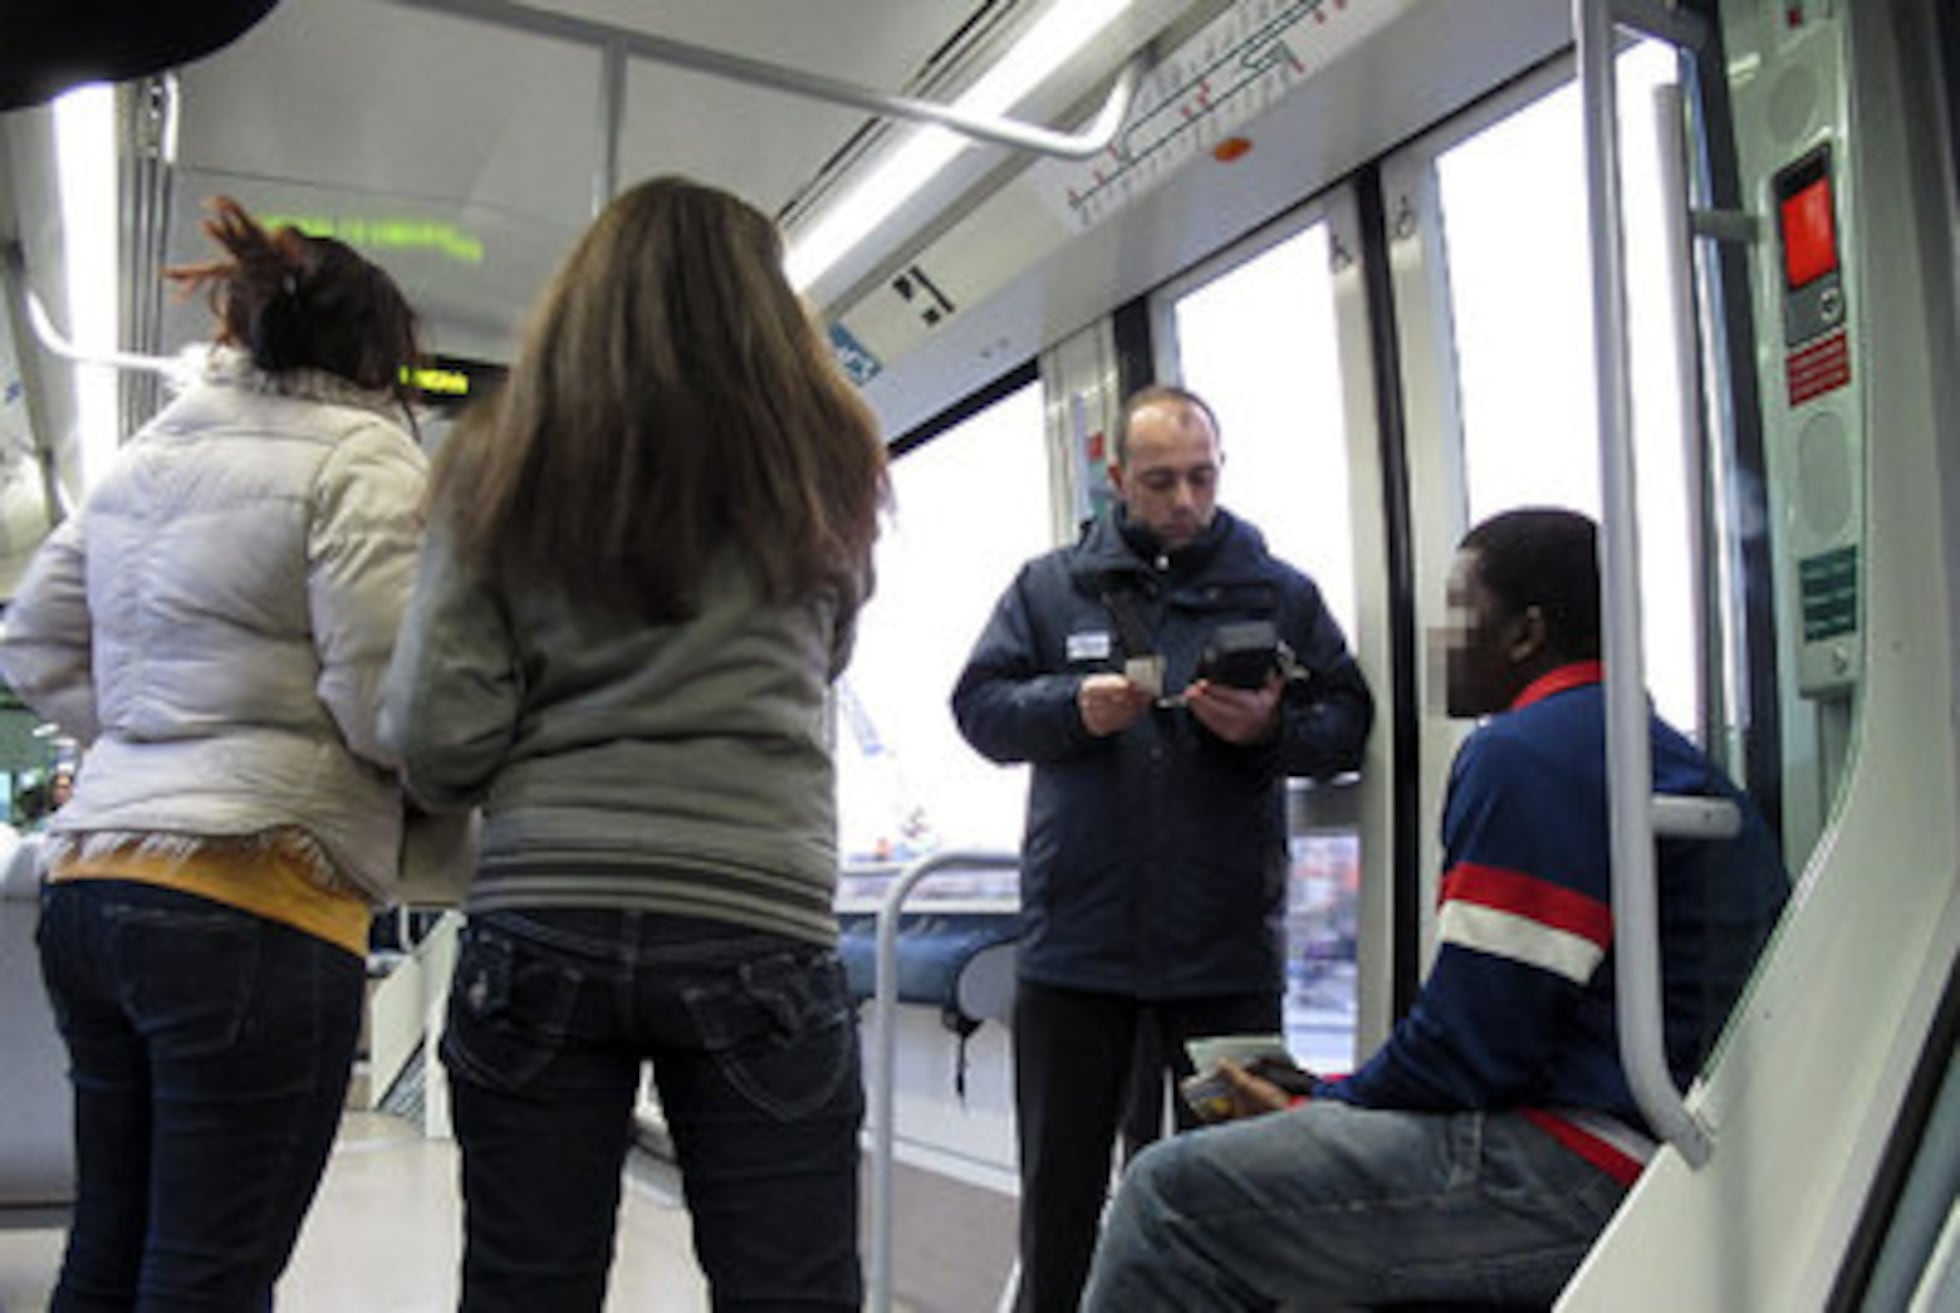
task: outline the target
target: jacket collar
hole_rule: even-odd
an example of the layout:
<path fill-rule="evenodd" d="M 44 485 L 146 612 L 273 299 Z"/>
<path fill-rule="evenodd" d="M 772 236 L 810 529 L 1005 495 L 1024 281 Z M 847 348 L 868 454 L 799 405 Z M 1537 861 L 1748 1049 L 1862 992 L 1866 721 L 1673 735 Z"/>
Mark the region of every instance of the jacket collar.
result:
<path fill-rule="evenodd" d="M 1508 709 L 1517 710 L 1566 690 L 1600 683 L 1603 678 L 1603 665 L 1598 659 L 1571 663 L 1551 670 L 1535 679 L 1519 692 Z"/>
<path fill-rule="evenodd" d="M 401 415 L 402 405 L 390 392 L 369 390 L 325 370 L 309 368 L 272 373 L 255 366 L 249 354 L 233 346 L 209 345 L 198 374 L 206 384 L 370 410 L 393 418 Z"/>
<path fill-rule="evenodd" d="M 1191 543 L 1165 555 L 1158 553 L 1156 539 L 1147 529 L 1130 521 L 1120 501 L 1087 525 L 1071 571 L 1076 575 L 1103 576 L 1115 574 L 1163 576 L 1173 583 L 1204 570 L 1223 566 L 1252 565 L 1265 554 L 1264 539 L 1255 528 L 1221 507 L 1216 510 L 1212 523 Z"/>

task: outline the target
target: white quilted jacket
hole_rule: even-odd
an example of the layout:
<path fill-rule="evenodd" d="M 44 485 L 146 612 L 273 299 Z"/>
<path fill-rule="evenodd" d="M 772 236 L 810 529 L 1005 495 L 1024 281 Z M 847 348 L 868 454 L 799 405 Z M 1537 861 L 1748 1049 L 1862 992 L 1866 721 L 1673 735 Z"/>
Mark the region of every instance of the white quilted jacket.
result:
<path fill-rule="evenodd" d="M 426 462 L 386 398 L 312 371 L 269 379 L 235 351 L 214 350 L 203 380 L 127 443 L 112 473 L 42 547 L 0 625 L 0 669 L 24 701 L 88 746 L 73 798 L 54 819 L 59 833 L 139 832 L 233 837 L 296 826 L 314 838 L 340 875 L 378 902 L 388 901 L 396 884 L 403 808 L 392 757 L 375 735 L 380 686 L 410 592 L 421 534 Z"/>

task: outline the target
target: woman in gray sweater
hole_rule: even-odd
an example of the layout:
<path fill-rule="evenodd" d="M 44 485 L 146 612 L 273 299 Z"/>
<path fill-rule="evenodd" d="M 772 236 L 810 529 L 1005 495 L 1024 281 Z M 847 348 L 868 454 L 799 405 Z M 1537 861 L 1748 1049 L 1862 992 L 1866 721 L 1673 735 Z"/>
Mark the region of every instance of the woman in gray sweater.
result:
<path fill-rule="evenodd" d="M 467 1310 L 599 1309 L 607 1282 L 622 1167 L 644 1060 L 651 1060 L 693 1216 L 695 1248 L 719 1307 L 859 1308 L 857 1146 L 862 1107 L 856 1028 L 834 947 L 835 813 L 824 698 L 847 659 L 886 483 L 877 427 L 782 274 L 780 237 L 766 216 L 712 188 L 666 177 L 628 191 L 600 216 L 547 288 L 498 404 L 459 427 L 436 462 L 430 537 L 386 693 L 384 723 L 416 800 L 431 810 L 483 809 L 481 847 L 442 1045 L 463 1164 L 466 1229 L 462 1305 Z"/>

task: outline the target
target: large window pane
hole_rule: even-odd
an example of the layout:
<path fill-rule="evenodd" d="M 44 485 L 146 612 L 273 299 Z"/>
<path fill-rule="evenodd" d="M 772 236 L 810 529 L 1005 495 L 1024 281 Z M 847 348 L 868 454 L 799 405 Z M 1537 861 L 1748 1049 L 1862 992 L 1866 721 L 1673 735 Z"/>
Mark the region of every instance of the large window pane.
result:
<path fill-rule="evenodd" d="M 1177 296 L 1171 314 L 1181 381 L 1206 398 L 1219 415 L 1225 456 L 1219 501 L 1260 528 L 1274 554 L 1312 575 L 1352 645 L 1357 636 L 1346 429 L 1326 226 L 1317 222 L 1228 271 Z M 1348 808 L 1328 790 L 1301 806 L 1290 842 L 1285 1023 L 1289 1047 L 1300 1061 L 1319 1070 L 1347 1070 L 1354 1061 L 1357 1003 L 1356 942 L 1361 840 Z"/>
<path fill-rule="evenodd" d="M 1219 415 L 1226 459 L 1219 492 L 1221 504 L 1260 527 L 1274 553 L 1313 576 L 1352 644 L 1356 637 L 1346 434 L 1325 226 L 1317 223 L 1252 260 L 1178 298 L 1173 312 L 1182 382 L 1206 398 Z"/>
<path fill-rule="evenodd" d="M 1577 86 L 1569 84 L 1443 153 L 1437 161 L 1458 369 L 1469 518 L 1473 523 L 1505 509 L 1531 504 L 1562 505 L 1598 515 L 1600 508 L 1596 379 L 1581 106 Z M 1628 277 L 1634 436 L 1638 473 L 1643 621 L 1648 684 L 1663 715 L 1688 732 L 1699 728 L 1697 614 L 1692 568 L 1693 516 L 1670 308 L 1661 177 L 1650 108 L 1654 86 L 1675 80 L 1673 52 L 1649 43 L 1620 57 L 1623 220 Z"/>
<path fill-rule="evenodd" d="M 12 338 L 8 316 L 0 315 L 0 598 L 11 598 L 49 527 L 43 478 L 36 454 L 38 448 L 28 412 L 23 377 Z"/>
<path fill-rule="evenodd" d="M 855 656 L 839 688 L 838 748 L 841 847 L 847 865 L 902 860 L 949 846 L 1015 851 L 1020 841 L 1027 786 L 1025 767 L 1003 768 L 981 758 L 958 735 L 948 700 L 959 671 L 999 597 L 1024 561 L 1053 546 L 1040 386 L 1031 384 L 904 456 L 893 467 L 895 510 L 877 544 L 877 592 L 861 616 Z M 847 900 L 861 891 L 848 879 L 839 895 Z"/>

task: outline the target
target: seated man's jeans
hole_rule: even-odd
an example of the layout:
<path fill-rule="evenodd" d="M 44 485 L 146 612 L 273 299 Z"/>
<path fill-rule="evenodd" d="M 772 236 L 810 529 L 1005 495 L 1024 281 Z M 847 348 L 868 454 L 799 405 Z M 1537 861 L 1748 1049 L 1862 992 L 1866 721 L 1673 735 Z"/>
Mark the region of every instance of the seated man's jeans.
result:
<path fill-rule="evenodd" d="M 363 1005 L 365 968 L 359 956 L 290 927 L 178 890 L 124 881 L 72 880 L 47 886 L 38 930 L 44 976 L 70 1056 L 75 1099 L 78 1196 L 53 1310 L 255 1311 L 270 1308 L 273 1285 L 289 1258 L 339 1125 Z"/>
<path fill-rule="evenodd" d="M 599 1310 L 612 1258 L 621 1178 L 645 1061 L 649 1059 L 691 1213 L 695 1249 L 716 1309 L 860 1309 L 863 1295 L 857 1250 L 859 1133 L 864 1104 L 855 1018 L 836 953 L 817 945 L 714 922 L 617 910 L 556 908 L 497 911 L 473 916 L 461 942 L 441 1052 L 450 1076 L 454 1128 L 462 1151 L 466 1234 L 461 1307 L 467 1313 Z"/>
<path fill-rule="evenodd" d="M 1189 1310 L 1335 1309 L 1397 1301 L 1469 1300 L 1549 1306 L 1625 1195 L 1620 1183 L 1518 1116 L 1479 1113 L 1429 1114 L 1367 1110 L 1324 1099 L 1281 1112 L 1194 1132 L 1153 1146 L 1130 1166 L 1105 1227 L 1083 1307 L 1089 1313 L 1184 1313 Z"/>

